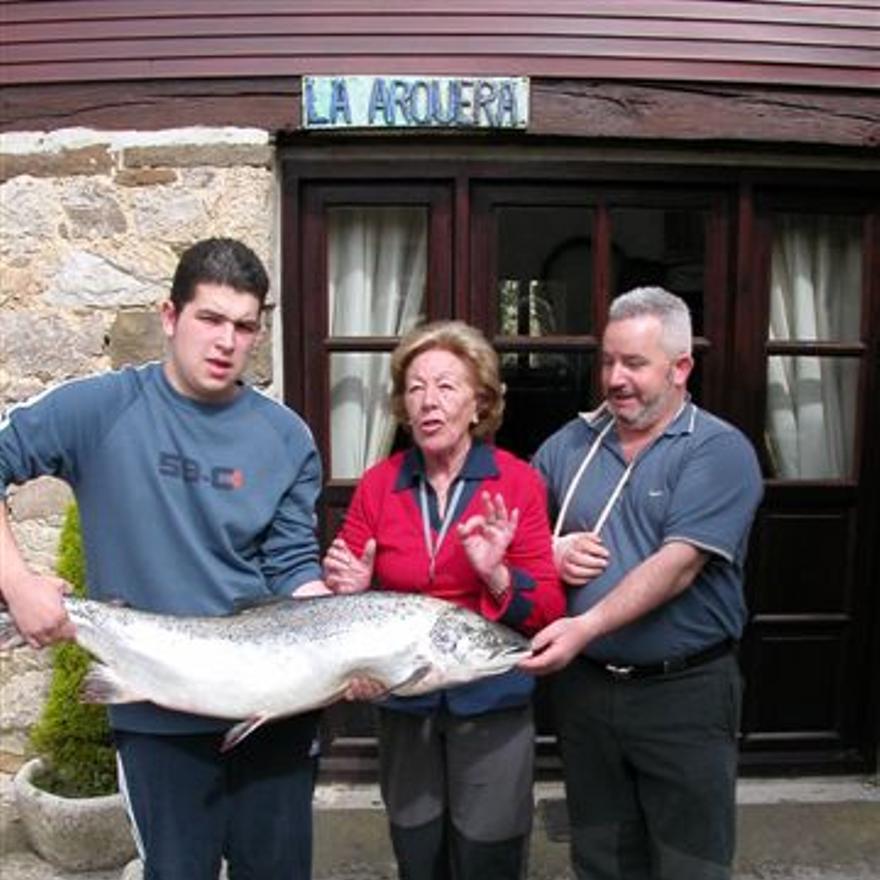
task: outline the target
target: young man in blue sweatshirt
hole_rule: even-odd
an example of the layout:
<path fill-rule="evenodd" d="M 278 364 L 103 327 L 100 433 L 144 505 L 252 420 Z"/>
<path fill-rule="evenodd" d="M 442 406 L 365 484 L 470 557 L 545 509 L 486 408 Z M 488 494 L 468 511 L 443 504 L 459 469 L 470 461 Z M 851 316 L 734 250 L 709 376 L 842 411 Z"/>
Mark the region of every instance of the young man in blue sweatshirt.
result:
<path fill-rule="evenodd" d="M 230 239 L 210 239 L 196 243 L 182 255 L 160 320 L 168 343 L 165 361 L 67 382 L 11 409 L 0 425 L 0 590 L 16 623 L 32 646 L 40 647 L 74 635 L 60 598 L 68 586 L 60 579 L 29 571 L 12 536 L 5 501 L 7 487 L 43 475 L 57 476 L 72 485 L 81 515 L 90 596 L 168 614 L 225 614 L 241 602 L 272 596 L 324 592 L 314 522 L 321 477 L 320 460 L 308 427 L 294 412 L 243 384 L 241 378 L 261 331 L 261 317 L 269 281 L 260 259 L 245 245 Z M 228 722 L 138 704 L 111 707 L 110 715 L 120 759 L 120 785 L 128 800 L 147 880 L 216 880 L 224 856 L 232 877 L 272 880 L 311 876 L 311 803 L 315 768 L 315 714 L 298 716 L 261 728 L 226 755 L 218 749 Z"/>

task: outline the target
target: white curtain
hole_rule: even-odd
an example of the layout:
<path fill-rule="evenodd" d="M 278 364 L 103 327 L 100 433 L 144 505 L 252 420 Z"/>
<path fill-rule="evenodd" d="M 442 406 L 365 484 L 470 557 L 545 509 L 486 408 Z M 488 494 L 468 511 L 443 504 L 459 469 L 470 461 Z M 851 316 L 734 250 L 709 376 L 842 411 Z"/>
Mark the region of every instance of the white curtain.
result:
<path fill-rule="evenodd" d="M 861 240 L 859 223 L 854 219 L 828 216 L 778 216 L 772 252 L 769 340 L 828 341 L 852 341 L 860 339 Z M 768 361 L 767 441 L 776 476 L 784 478 L 846 478 L 851 472 L 857 386 L 858 362 L 849 357 L 771 356 Z"/>
<path fill-rule="evenodd" d="M 427 257 L 427 209 L 404 207 L 334 208 L 328 212 L 328 262 L 330 331 L 332 336 L 397 336 L 409 329 L 424 315 Z M 331 473 L 334 478 L 356 478 L 369 466 L 390 451 L 396 427 L 389 408 L 390 355 L 378 353 L 337 353 L 331 356 Z"/>

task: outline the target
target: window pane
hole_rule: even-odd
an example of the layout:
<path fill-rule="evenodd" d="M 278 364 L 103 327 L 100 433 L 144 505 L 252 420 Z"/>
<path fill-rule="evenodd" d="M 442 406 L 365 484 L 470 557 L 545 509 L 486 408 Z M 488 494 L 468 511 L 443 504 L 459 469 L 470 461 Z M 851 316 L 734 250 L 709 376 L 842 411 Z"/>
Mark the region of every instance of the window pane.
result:
<path fill-rule="evenodd" d="M 328 296 L 331 336 L 377 335 L 386 336 L 401 335 L 423 316 L 425 306 L 428 212 L 427 207 L 341 207 L 327 210 L 328 245 Z"/>
<path fill-rule="evenodd" d="M 590 310 L 592 287 L 592 213 L 589 209 L 560 206 L 546 207 L 527 207 L 517 206 L 498 209 L 498 264 L 497 268 L 499 313 L 497 317 L 498 332 L 503 335 L 585 334 L 590 332 Z"/>
<path fill-rule="evenodd" d="M 771 308 L 769 340 L 796 340 L 851 341 L 860 339 L 862 242 L 860 219 L 851 217 L 795 215 L 779 215 L 774 220 L 771 278 Z"/>
<path fill-rule="evenodd" d="M 611 211 L 612 224 L 611 293 L 616 296 L 635 287 L 659 285 L 683 298 L 691 309 L 694 331 L 698 336 L 703 334 L 703 293 L 705 273 L 705 212 L 692 209 L 618 208 Z"/>
<path fill-rule="evenodd" d="M 364 470 L 390 452 L 397 426 L 390 410 L 390 353 L 332 353 L 330 357 L 331 437 L 331 449 L 330 476 L 337 479 L 359 478 Z"/>
<path fill-rule="evenodd" d="M 580 354 L 551 353 L 502 355 L 502 379 L 507 388 L 504 421 L 496 436 L 496 442 L 501 446 L 528 459 L 551 433 L 582 411 L 593 408 L 599 402 L 591 400 L 592 369 L 595 359 L 593 351 Z"/>
<path fill-rule="evenodd" d="M 800 356 L 770 356 L 768 360 L 768 389 L 765 439 L 772 476 L 790 479 L 846 479 L 852 476 L 857 385 L 860 360 L 856 358 Z"/>
<path fill-rule="evenodd" d="M 327 213 L 328 245 L 328 293 L 330 336 L 400 336 L 425 316 L 428 209 L 421 207 L 349 207 L 330 208 Z M 379 353 L 334 353 L 330 359 L 331 415 L 331 451 L 330 474 L 332 478 L 358 478 L 364 469 L 389 452 L 395 433 L 395 424 L 388 407 L 390 355 Z"/>

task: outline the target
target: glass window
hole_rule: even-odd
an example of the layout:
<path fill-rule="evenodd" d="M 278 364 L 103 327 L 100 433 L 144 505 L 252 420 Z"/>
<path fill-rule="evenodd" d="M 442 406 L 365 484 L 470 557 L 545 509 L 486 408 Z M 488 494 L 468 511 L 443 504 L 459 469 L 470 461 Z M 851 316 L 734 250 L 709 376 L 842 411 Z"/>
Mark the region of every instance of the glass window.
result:
<path fill-rule="evenodd" d="M 860 340 L 862 261 L 861 222 L 855 217 L 781 214 L 775 217 L 771 260 L 768 373 L 765 442 L 773 476 L 789 479 L 847 479 L 853 476 L 856 409 L 860 360 L 856 357 L 810 355 L 811 342 L 848 344 Z M 774 344 L 807 343 L 806 348 L 789 356 L 774 350 Z"/>
<path fill-rule="evenodd" d="M 390 353 L 343 352 L 330 354 L 331 401 L 331 475 L 335 478 L 355 478 L 360 476 L 364 469 L 388 454 L 392 447 L 396 425 L 389 406 L 390 392 Z"/>
<path fill-rule="evenodd" d="M 592 212 L 586 208 L 558 206 L 518 206 L 498 208 L 498 325 L 500 335 L 529 336 L 587 334 L 590 329 L 590 311 L 592 296 Z"/>
<path fill-rule="evenodd" d="M 705 283 L 705 237 L 706 217 L 703 211 L 691 209 L 667 209 L 628 207 L 612 209 L 611 294 L 615 296 L 636 287 L 659 285 L 683 298 L 691 309 L 694 331 L 698 336 L 703 334 L 703 290 Z"/>
<path fill-rule="evenodd" d="M 532 355 L 502 354 L 502 379 L 506 386 L 504 421 L 497 434 L 497 445 L 515 452 L 525 458 L 529 458 L 546 438 L 580 411 L 590 408 L 593 404 L 591 391 L 593 378 L 594 352 L 578 353 L 545 352 Z M 531 357 L 540 358 L 538 366 L 533 367 L 517 359 Z"/>
<path fill-rule="evenodd" d="M 497 325 L 500 336 L 535 336 L 536 348 L 528 351 L 500 351 L 502 378 L 507 388 L 505 418 L 496 438 L 498 444 L 528 458 L 543 440 L 589 401 L 592 355 L 541 350 L 539 337 L 562 335 L 588 335 L 591 329 L 593 262 L 592 232 L 593 212 L 590 208 L 559 205 L 503 206 L 497 209 Z"/>
<path fill-rule="evenodd" d="M 328 285 L 331 336 L 397 335 L 417 321 L 424 310 L 426 284 L 428 209 L 419 207 L 341 207 L 328 210 L 327 224 L 328 246 Z"/>
<path fill-rule="evenodd" d="M 767 419 L 766 443 L 772 476 L 790 479 L 843 479 L 852 476 L 857 391 L 860 361 L 856 358 L 798 356 L 771 356 L 768 360 Z"/>
<path fill-rule="evenodd" d="M 860 339 L 862 242 L 860 220 L 852 217 L 828 216 L 780 215 L 774 219 L 771 277 L 771 303 L 769 340 L 830 341 L 851 341 Z"/>
<path fill-rule="evenodd" d="M 327 211 L 328 259 L 327 269 L 331 344 L 333 337 L 400 336 L 424 317 L 426 296 L 428 208 L 417 207 L 339 207 Z M 334 352 L 330 358 L 331 436 L 331 478 L 356 478 L 372 464 L 389 453 L 395 433 L 395 423 L 387 404 L 390 376 L 388 353 Z"/>

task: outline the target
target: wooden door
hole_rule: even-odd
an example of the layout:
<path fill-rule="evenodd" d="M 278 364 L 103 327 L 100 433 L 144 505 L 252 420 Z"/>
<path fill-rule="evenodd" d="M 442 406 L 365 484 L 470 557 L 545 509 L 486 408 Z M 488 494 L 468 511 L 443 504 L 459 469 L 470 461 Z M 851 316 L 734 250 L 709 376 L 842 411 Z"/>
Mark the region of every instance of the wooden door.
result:
<path fill-rule="evenodd" d="M 737 307 L 738 332 L 730 381 L 732 407 L 757 444 L 766 478 L 766 494 L 753 531 L 747 581 L 751 618 L 742 653 L 747 685 L 742 726 L 742 767 L 777 772 L 790 768 L 828 772 L 868 770 L 875 762 L 878 628 L 878 540 L 880 472 L 880 409 L 878 405 L 878 249 L 876 208 L 863 198 L 823 189 L 811 195 L 765 189 L 746 203 L 741 225 L 753 247 L 744 251 Z"/>

